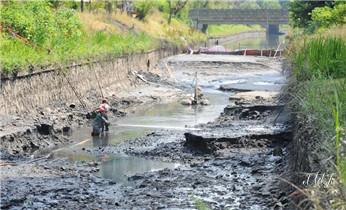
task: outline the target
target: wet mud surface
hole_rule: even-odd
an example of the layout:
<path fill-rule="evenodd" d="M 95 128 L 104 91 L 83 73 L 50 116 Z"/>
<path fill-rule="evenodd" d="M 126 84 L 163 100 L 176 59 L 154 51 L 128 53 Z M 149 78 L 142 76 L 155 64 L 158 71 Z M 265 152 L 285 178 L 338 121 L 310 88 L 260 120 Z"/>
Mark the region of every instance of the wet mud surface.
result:
<path fill-rule="evenodd" d="M 147 122 L 139 116 L 127 121 L 120 121 L 112 129 L 128 126 L 134 133 L 139 124 L 146 128 L 135 134 L 126 136 L 125 141 L 113 141 L 115 134 L 111 133 L 108 141 L 103 138 L 91 140 L 92 144 L 81 144 L 71 149 L 61 149 L 66 153 L 52 152 L 44 158 L 36 160 L 8 161 L 3 162 L 1 168 L 1 208 L 8 209 L 24 208 L 113 209 L 196 209 L 196 204 L 202 202 L 211 209 L 284 209 L 288 202 L 285 190 L 281 188 L 280 177 L 286 172 L 287 162 L 287 146 L 291 138 L 289 122 L 289 115 L 285 110 L 280 90 L 285 83 L 285 77 L 281 72 L 281 61 L 268 58 L 237 56 L 181 55 L 167 58 L 172 74 L 169 78 L 163 78 L 160 84 L 179 89 L 177 92 L 192 92 L 192 82 L 197 70 L 200 87 L 212 103 L 220 105 L 216 107 L 206 108 L 201 111 L 182 109 L 180 104 L 164 105 L 163 110 L 172 108 L 172 114 L 167 116 L 157 105 L 154 118 L 151 114 Z M 136 174 L 127 174 L 125 179 L 119 179 L 115 170 L 131 171 L 130 161 L 123 159 L 113 162 L 112 158 L 124 156 L 131 159 L 137 169 L 147 160 L 152 162 L 146 164 L 152 166 L 141 170 L 133 170 Z M 184 119 L 193 111 L 203 120 Z M 220 90 L 223 85 L 228 87 L 249 91 Z M 137 125 L 124 125 L 135 121 Z M 156 161 L 163 162 L 156 168 Z M 180 115 L 175 119 L 174 111 Z M 112 167 L 107 172 L 106 167 Z M 216 94 L 216 99 L 211 98 Z"/>
<path fill-rule="evenodd" d="M 90 90 L 90 92 L 84 100 L 91 104 L 86 110 L 76 98 L 76 103 L 72 103 L 68 104 L 62 101 L 52 104 L 47 107 L 39 107 L 31 112 L 14 115 L 0 115 L 0 139 L 1 141 L 0 154 L 1 159 L 18 159 L 27 158 L 31 156 L 37 156 L 45 150 L 51 150 L 72 143 L 70 136 L 72 130 L 78 130 L 79 127 L 89 126 L 92 113 L 98 106 L 101 100 L 96 90 Z M 114 95 L 107 95 L 108 100 L 113 110 L 108 114 L 113 118 L 120 118 L 124 117 L 129 113 L 134 112 L 138 107 L 145 106 L 149 104 L 160 103 L 174 100 L 184 94 L 182 90 L 161 78 L 158 74 L 143 72 L 137 72 L 145 82 L 139 79 L 136 86 L 130 90 Z"/>

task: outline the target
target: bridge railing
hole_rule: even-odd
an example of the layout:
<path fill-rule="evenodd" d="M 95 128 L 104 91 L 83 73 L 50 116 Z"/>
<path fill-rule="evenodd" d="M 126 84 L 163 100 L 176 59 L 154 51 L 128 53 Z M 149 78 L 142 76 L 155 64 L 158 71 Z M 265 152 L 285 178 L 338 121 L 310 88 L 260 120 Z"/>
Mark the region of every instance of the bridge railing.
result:
<path fill-rule="evenodd" d="M 201 24 L 215 24 L 227 23 L 250 24 L 284 24 L 288 23 L 288 11 L 281 9 L 192 9 L 189 13 L 189 17 L 192 21 L 196 21 Z"/>

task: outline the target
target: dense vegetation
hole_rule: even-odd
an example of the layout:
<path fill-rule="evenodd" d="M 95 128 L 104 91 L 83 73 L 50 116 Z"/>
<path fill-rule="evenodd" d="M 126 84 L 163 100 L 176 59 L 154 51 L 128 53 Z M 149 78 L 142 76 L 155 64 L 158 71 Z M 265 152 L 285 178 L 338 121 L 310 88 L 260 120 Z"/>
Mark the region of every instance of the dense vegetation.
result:
<path fill-rule="evenodd" d="M 192 8 L 273 8 L 278 9 L 287 7 L 287 2 L 278 0 L 256 1 L 223 1 L 203 0 L 199 1 L 181 0 L 155 0 L 145 1 L 141 0 L 129 1 L 112 0 L 74 1 L 47 0 L 29 1 L 13 1 L 9 0 L 2 3 L 0 7 L 0 21 L 1 25 L 0 44 L 0 61 L 2 65 L 1 70 L 4 74 L 40 66 L 53 65 L 57 63 L 70 63 L 74 61 L 81 62 L 87 59 L 95 59 L 106 56 L 116 56 L 121 54 L 147 50 L 158 46 L 163 40 L 174 45 L 184 46 L 205 40 L 206 36 L 190 27 L 191 23 L 188 18 L 188 11 Z M 261 26 L 227 25 L 217 25 L 209 27 L 208 36 L 225 36 L 245 31 L 262 30 Z"/>
<path fill-rule="evenodd" d="M 1 5 L 0 21 L 1 23 L 0 46 L 0 61 L 2 65 L 1 70 L 4 73 L 15 72 L 35 66 L 39 66 L 54 65 L 54 63 L 70 63 L 74 61 L 81 62 L 87 59 L 96 59 L 107 56 L 117 56 L 123 54 L 148 50 L 157 47 L 161 40 L 165 40 L 174 45 L 186 45 L 189 43 L 205 40 L 205 36 L 201 33 L 193 30 L 180 19 L 172 17 L 168 25 L 166 15 L 154 9 L 150 9 L 150 13 L 146 11 L 145 17 L 138 18 L 133 18 L 126 12 L 122 12 L 115 8 L 110 11 L 97 4 L 101 2 L 93 2 L 93 7 L 89 6 L 90 12 L 79 12 L 79 6 L 76 2 L 46 1 L 35 1 L 29 2 L 9 1 Z"/>
<path fill-rule="evenodd" d="M 306 132 L 310 133 L 310 137 L 297 137 L 300 138 L 310 138 L 302 140 L 308 143 L 314 145 L 312 151 L 307 151 L 306 157 L 309 158 L 314 155 L 316 161 L 326 170 L 336 172 L 339 182 L 326 188 L 319 186 L 312 186 L 318 189 L 312 189 L 310 195 L 314 201 L 313 205 L 318 209 L 330 208 L 339 209 L 346 204 L 344 188 L 346 185 L 346 155 L 345 151 L 346 125 L 346 26 L 344 25 L 346 18 L 345 8 L 346 4 L 343 2 L 309 2 L 293 1 L 291 10 L 293 17 L 292 25 L 298 27 L 304 27 L 304 29 L 296 30 L 290 35 L 291 41 L 289 48 L 289 56 L 293 65 L 293 71 L 294 75 L 297 80 L 293 94 L 293 99 L 292 103 L 297 115 L 297 119 L 303 121 Z M 309 15 L 300 17 L 300 12 L 310 10 Z M 330 161 L 326 160 L 331 157 Z"/>
<path fill-rule="evenodd" d="M 290 13 L 290 20 L 293 27 L 303 28 L 309 32 L 313 32 L 320 27 L 329 27 L 333 25 L 346 23 L 345 17 L 346 15 L 346 5 L 344 1 L 295 1 L 297 0 L 291 2 L 289 7 Z"/>

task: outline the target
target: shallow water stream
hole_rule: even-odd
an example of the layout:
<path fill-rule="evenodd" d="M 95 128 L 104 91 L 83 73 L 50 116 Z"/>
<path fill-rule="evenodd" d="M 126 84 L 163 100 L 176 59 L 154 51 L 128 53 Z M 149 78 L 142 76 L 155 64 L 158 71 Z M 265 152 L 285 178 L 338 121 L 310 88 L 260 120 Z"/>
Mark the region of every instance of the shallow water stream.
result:
<path fill-rule="evenodd" d="M 58 157 L 67 157 L 71 160 L 101 160 L 99 176 L 114 180 L 118 182 L 125 182 L 129 176 L 139 173 L 158 170 L 165 168 L 175 168 L 181 165 L 178 163 L 171 163 L 137 157 L 129 156 L 125 154 L 112 154 L 94 155 L 88 152 L 90 148 L 101 148 L 110 145 L 115 145 L 124 141 L 145 135 L 158 129 L 179 130 L 194 130 L 196 125 L 212 121 L 219 116 L 222 111 L 229 103 L 228 97 L 233 93 L 218 90 L 219 86 L 224 84 L 231 85 L 240 89 L 265 90 L 278 91 L 284 82 L 284 78 L 279 71 L 255 71 L 257 73 L 244 71 L 226 75 L 209 75 L 201 72 L 201 78 L 199 82 L 203 93 L 210 102 L 210 106 L 183 106 L 178 101 L 166 104 L 158 104 L 141 107 L 134 112 L 123 118 L 111 122 L 110 131 L 103 136 L 91 138 L 90 133 L 90 127 L 83 128 L 73 131 L 72 138 L 76 143 L 55 152 Z M 192 94 L 193 74 L 187 76 L 185 68 L 179 68 L 180 64 L 190 66 L 192 73 L 194 68 L 189 62 L 204 59 L 202 54 L 200 57 L 189 57 L 182 55 L 170 58 L 170 62 L 175 62 L 179 64 L 176 69 L 175 76 L 176 82 L 186 87 L 190 87 Z M 219 59 L 223 61 L 224 57 L 220 55 Z M 197 66 L 195 72 L 200 70 Z M 218 58 L 216 57 L 210 59 Z"/>

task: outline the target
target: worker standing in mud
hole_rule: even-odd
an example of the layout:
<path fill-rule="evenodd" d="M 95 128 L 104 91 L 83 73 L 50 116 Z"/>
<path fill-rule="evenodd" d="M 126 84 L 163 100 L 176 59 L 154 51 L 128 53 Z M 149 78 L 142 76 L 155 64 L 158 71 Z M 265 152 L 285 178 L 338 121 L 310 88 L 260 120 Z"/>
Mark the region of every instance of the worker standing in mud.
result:
<path fill-rule="evenodd" d="M 102 133 L 103 133 L 105 125 L 109 126 L 109 122 L 105 117 L 105 109 L 104 107 L 100 107 L 98 110 L 98 111 L 94 120 L 93 121 L 92 125 L 93 129 L 91 135 L 94 136 L 98 136 Z"/>
<path fill-rule="evenodd" d="M 111 109 L 111 108 L 108 102 L 107 98 L 104 98 L 101 103 L 99 107 L 99 109 L 102 108 L 105 110 L 103 113 L 104 118 L 108 121 L 108 113 Z M 105 127 L 105 131 L 109 131 L 109 123 L 105 123 L 104 126 Z"/>

